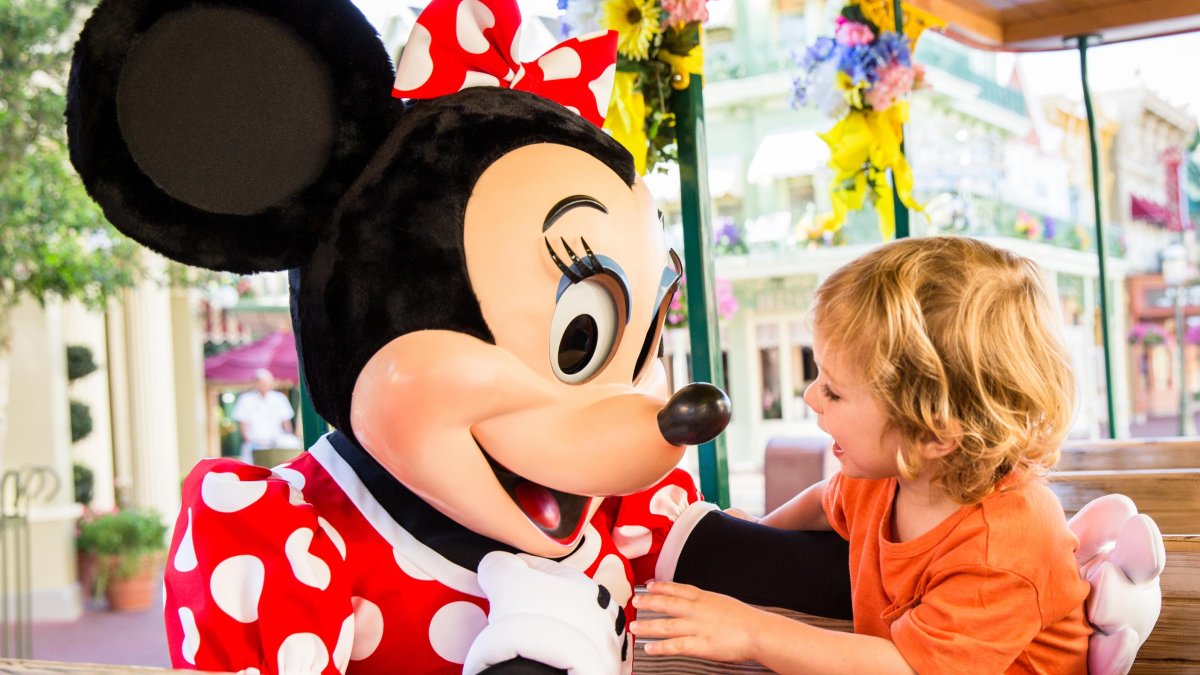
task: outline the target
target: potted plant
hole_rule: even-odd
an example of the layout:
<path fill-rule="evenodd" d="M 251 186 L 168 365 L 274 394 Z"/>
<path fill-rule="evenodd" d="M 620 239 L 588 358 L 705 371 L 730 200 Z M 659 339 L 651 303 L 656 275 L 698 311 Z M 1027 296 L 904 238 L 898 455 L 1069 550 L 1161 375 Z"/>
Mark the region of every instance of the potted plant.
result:
<path fill-rule="evenodd" d="M 96 596 L 103 594 L 107 597 L 110 609 L 117 611 L 139 611 L 149 608 L 153 603 L 159 566 L 164 555 L 166 527 L 159 515 L 151 511 L 131 509 L 98 515 L 80 523 L 78 545 L 81 553 L 94 555 L 97 560 L 94 584 Z"/>

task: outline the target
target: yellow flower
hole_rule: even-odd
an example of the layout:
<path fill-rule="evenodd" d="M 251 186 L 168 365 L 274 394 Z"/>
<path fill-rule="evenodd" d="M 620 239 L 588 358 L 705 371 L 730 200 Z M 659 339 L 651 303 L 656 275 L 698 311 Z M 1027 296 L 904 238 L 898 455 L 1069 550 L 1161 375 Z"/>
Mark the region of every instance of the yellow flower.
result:
<path fill-rule="evenodd" d="M 644 60 L 648 58 L 650 42 L 661 30 L 660 20 L 661 10 L 656 0 L 605 0 L 603 6 L 603 22 L 605 28 L 618 31 L 618 52 L 628 58 L 635 60 Z"/>

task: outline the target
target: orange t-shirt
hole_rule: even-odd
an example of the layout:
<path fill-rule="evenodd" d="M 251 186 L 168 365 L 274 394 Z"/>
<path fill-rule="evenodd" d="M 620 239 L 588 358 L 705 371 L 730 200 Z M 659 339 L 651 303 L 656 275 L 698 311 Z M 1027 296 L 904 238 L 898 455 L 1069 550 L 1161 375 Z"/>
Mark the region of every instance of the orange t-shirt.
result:
<path fill-rule="evenodd" d="M 892 542 L 891 513 L 897 481 L 849 479 L 839 472 L 828 481 L 823 505 L 831 527 L 848 540 L 855 632 L 891 639 L 910 666 L 923 675 L 951 673 L 1085 673 L 1090 629 L 1082 607 L 1090 587 L 1080 576 L 1073 554 L 1079 541 L 1067 527 L 1061 504 L 1043 483 L 1008 477 L 981 503 L 963 507 L 928 532 L 907 542 Z"/>

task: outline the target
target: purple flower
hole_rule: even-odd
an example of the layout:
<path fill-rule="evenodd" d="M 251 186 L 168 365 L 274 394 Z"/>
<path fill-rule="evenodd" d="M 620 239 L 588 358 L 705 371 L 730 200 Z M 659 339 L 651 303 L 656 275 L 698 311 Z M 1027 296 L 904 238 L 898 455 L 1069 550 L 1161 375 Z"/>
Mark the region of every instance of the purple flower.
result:
<path fill-rule="evenodd" d="M 806 49 L 803 57 L 800 63 L 801 68 L 807 71 L 810 70 L 819 63 L 829 59 L 833 54 L 837 46 L 833 38 L 825 37 L 819 37 L 813 44 Z"/>
<path fill-rule="evenodd" d="M 1045 216 L 1043 226 L 1043 237 L 1048 240 L 1052 240 L 1054 238 L 1057 231 L 1057 223 L 1053 218 Z"/>

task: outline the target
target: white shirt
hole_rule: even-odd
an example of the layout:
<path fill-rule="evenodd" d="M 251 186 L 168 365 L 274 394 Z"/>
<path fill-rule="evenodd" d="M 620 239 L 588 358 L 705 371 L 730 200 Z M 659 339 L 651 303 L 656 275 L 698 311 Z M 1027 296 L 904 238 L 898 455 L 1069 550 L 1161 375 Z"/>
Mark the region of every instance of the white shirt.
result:
<path fill-rule="evenodd" d="M 245 424 L 244 441 L 254 448 L 270 448 L 274 447 L 278 437 L 285 433 L 283 423 L 294 418 L 294 411 L 287 397 L 280 392 L 271 389 L 264 396 L 254 389 L 239 395 L 231 416 L 235 421 Z"/>

